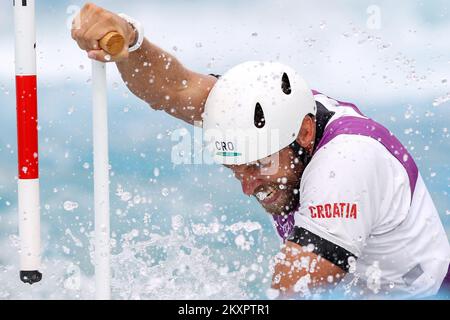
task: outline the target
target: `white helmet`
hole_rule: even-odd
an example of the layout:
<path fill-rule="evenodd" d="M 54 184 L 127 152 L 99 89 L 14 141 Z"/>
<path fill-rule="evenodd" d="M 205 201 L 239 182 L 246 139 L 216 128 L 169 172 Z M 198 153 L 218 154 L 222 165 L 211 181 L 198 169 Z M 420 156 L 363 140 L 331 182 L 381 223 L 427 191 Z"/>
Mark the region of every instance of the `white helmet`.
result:
<path fill-rule="evenodd" d="M 233 68 L 220 78 L 211 91 L 205 105 L 203 120 L 204 138 L 208 149 L 212 154 L 215 161 L 222 164 L 244 164 L 259 160 L 274 154 L 293 143 L 296 139 L 300 130 L 304 117 L 309 114 L 316 115 L 316 105 L 312 92 L 302 77 L 293 69 L 279 63 L 269 62 L 257 62 L 253 61 L 241 64 Z"/>

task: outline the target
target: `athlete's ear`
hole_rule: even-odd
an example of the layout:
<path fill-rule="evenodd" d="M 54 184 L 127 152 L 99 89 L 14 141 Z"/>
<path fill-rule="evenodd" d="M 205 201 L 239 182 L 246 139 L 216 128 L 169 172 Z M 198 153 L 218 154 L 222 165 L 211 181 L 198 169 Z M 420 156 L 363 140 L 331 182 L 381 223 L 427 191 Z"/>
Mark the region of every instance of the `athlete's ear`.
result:
<path fill-rule="evenodd" d="M 312 149 L 315 137 L 316 130 L 315 119 L 312 115 L 307 115 L 304 119 L 299 133 L 296 140 L 298 144 L 304 148 L 309 151 Z"/>

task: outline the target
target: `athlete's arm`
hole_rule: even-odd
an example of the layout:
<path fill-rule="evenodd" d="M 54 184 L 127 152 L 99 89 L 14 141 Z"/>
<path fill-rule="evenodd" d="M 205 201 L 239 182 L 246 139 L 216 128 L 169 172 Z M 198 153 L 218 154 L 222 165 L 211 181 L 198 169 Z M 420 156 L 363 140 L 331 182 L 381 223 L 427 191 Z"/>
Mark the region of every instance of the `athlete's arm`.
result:
<path fill-rule="evenodd" d="M 163 110 L 175 117 L 192 124 L 196 121 L 201 121 L 205 103 L 211 89 L 217 80 L 211 76 L 199 74 L 191 71 L 184 67 L 177 59 L 145 39 L 143 44 L 140 49 L 134 52 L 130 53 L 129 58 L 116 62 L 123 79 L 129 88 L 134 94 L 150 104 L 154 109 Z"/>
<path fill-rule="evenodd" d="M 74 20 L 72 32 L 72 37 L 82 49 L 88 52 L 90 58 L 100 61 L 115 61 L 123 79 L 130 90 L 137 96 L 148 103 L 154 109 L 163 110 L 176 117 L 192 124 L 196 121 L 201 121 L 205 102 L 211 89 L 217 80 L 213 76 L 199 74 L 187 69 L 173 56 L 151 43 L 146 39 L 138 51 L 128 53 L 128 46 L 118 55 L 107 59 L 104 51 L 99 49 L 98 41 L 109 32 L 114 31 L 119 33 L 125 38 L 125 42 L 130 45 L 136 41 L 135 31 L 128 22 L 117 15 L 88 2 L 82 9 L 79 15 Z"/>
<path fill-rule="evenodd" d="M 280 291 L 280 298 L 288 298 L 306 294 L 309 289 L 312 294 L 317 288 L 331 288 L 338 284 L 345 275 L 347 273 L 342 269 L 329 261 L 313 252 L 307 247 L 303 247 L 291 241 L 287 241 L 278 257 L 274 268 L 274 272 L 272 282 L 272 288 Z"/>

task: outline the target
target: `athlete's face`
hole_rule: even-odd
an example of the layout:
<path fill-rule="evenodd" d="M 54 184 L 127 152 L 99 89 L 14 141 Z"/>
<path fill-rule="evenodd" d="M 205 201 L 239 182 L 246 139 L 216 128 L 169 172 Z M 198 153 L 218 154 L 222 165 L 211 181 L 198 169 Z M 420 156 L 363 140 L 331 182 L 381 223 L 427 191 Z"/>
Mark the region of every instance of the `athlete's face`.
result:
<path fill-rule="evenodd" d="M 286 147 L 274 155 L 252 163 L 241 165 L 235 165 L 227 166 L 233 171 L 236 178 L 241 182 L 243 191 L 247 195 L 256 197 L 260 204 L 264 207 L 266 211 L 273 215 L 279 215 L 290 212 L 298 206 L 300 198 L 299 194 L 300 180 L 304 170 L 304 166 L 300 160 L 296 157 L 290 147 Z M 296 140 L 299 145 L 303 147 L 305 151 L 311 155 L 316 132 L 315 118 L 307 115 L 303 121 L 299 134 Z"/>
<path fill-rule="evenodd" d="M 243 191 L 247 196 L 254 196 L 267 212 L 274 215 L 280 215 L 291 211 L 296 208 L 299 202 L 299 190 L 300 178 L 304 169 L 303 165 L 298 159 L 294 157 L 294 152 L 288 147 L 274 155 L 258 161 L 249 164 L 228 166 L 233 172 L 236 178 L 241 182 Z"/>

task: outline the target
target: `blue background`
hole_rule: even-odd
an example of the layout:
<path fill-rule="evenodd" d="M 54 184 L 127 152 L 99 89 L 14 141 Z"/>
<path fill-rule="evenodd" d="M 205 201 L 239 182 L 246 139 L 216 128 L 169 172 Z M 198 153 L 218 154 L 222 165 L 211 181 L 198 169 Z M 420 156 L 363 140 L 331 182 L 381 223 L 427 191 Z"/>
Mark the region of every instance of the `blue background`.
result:
<path fill-rule="evenodd" d="M 447 1 L 287 1 L 131 1 L 97 1 L 110 11 L 125 12 L 145 23 L 147 37 L 176 56 L 190 68 L 203 73 L 222 73 L 235 64 L 248 60 L 278 60 L 291 65 L 303 73 L 313 88 L 341 100 L 354 102 L 367 115 L 387 126 L 408 148 L 414 157 L 436 204 L 448 234 L 450 234 L 449 166 L 450 72 L 450 45 L 447 41 L 450 23 Z M 109 67 L 109 112 L 111 180 L 111 213 L 113 237 L 113 299 L 267 298 L 271 275 L 268 262 L 278 251 L 280 244 L 269 217 L 254 199 L 246 197 L 228 170 L 212 165 L 174 165 L 171 161 L 172 131 L 185 127 L 192 134 L 192 128 L 160 112 L 155 112 L 129 92 L 120 79 L 115 66 Z M 76 6 L 83 6 L 81 1 L 38 1 L 37 10 L 40 146 L 43 258 L 44 280 L 31 288 L 18 282 L 16 163 L 13 14 L 11 3 L 3 0 L 0 6 L 0 189 L 0 298 L 66 298 L 85 299 L 93 297 L 92 237 L 93 233 L 92 136 L 90 62 L 71 39 L 67 24 Z M 67 201 L 76 202 L 79 206 L 71 211 L 63 209 Z M 372 4 L 379 13 L 379 24 L 374 26 Z"/>

